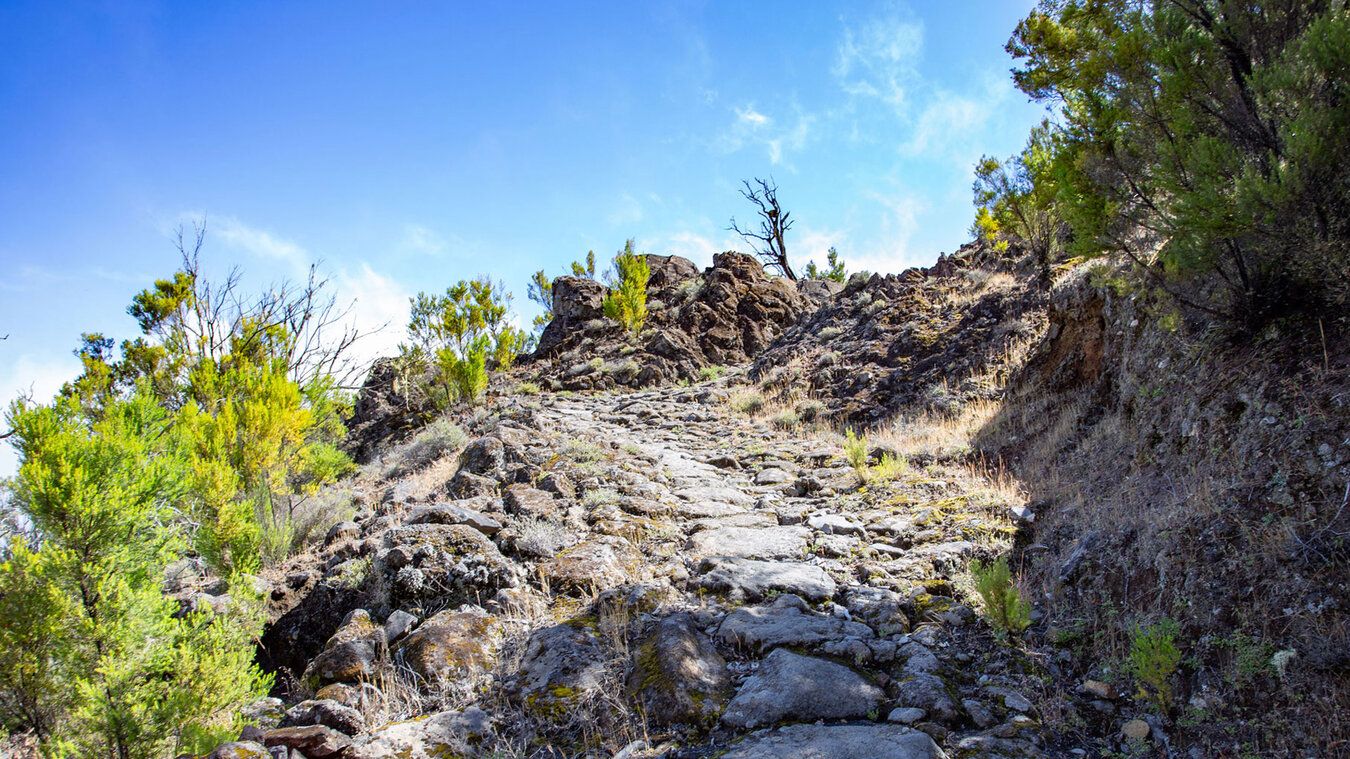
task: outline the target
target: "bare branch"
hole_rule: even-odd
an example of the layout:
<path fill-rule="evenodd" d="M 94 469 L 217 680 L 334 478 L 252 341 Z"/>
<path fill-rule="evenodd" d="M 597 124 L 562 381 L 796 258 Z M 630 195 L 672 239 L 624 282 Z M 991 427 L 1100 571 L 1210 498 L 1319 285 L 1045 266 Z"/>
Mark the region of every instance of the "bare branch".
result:
<path fill-rule="evenodd" d="M 778 269 L 783 275 L 793 280 L 797 279 L 788 261 L 785 244 L 785 233 L 794 225 L 789 212 L 783 211 L 776 196 L 777 188 L 771 177 L 768 181 L 755 177 L 755 187 L 750 180 L 744 180 L 741 194 L 757 207 L 757 212 L 761 219 L 759 231 L 740 228 L 733 216 L 728 228 L 754 244 L 756 253 L 764 264 Z"/>

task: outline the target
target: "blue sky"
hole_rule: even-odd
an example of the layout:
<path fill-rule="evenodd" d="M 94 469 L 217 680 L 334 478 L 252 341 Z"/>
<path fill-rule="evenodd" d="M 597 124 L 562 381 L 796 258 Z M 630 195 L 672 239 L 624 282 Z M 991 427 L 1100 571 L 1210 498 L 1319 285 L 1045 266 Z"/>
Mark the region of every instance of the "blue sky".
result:
<path fill-rule="evenodd" d="M 971 166 L 981 154 L 1012 154 L 1044 112 L 1011 87 L 1003 44 L 1032 0 L 888 3 L 639 3 L 68 2 L 0 0 L 0 336 L 0 394 L 6 399 L 26 388 L 45 398 L 78 369 L 71 352 L 85 330 L 130 338 L 136 327 L 124 310 L 133 294 L 177 267 L 171 231 L 204 215 L 209 229 L 204 255 L 209 271 L 240 265 L 254 288 L 295 275 L 317 258 L 366 325 L 392 322 L 365 350 L 388 353 L 402 336 L 408 295 L 483 273 L 505 281 L 526 321 L 533 313 L 524 285 L 535 268 L 557 273 L 591 248 L 605 261 L 631 236 L 644 252 L 681 254 L 707 266 L 714 251 L 748 247 L 726 230 L 729 218 L 754 218 L 737 190 L 741 179 L 772 176 L 796 223 L 788 248 L 798 266 L 835 245 L 851 268 L 890 272 L 928 263 L 969 238 Z"/>

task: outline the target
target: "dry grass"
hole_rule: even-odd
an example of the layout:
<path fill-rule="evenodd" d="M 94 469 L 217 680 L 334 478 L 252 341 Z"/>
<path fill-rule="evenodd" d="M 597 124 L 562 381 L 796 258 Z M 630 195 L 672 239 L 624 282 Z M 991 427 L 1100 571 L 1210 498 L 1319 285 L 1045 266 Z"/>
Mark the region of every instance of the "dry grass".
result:
<path fill-rule="evenodd" d="M 896 451 L 904 458 L 912 458 L 921 454 L 942 460 L 965 456 L 972 451 L 975 436 L 1001 411 L 1001 403 L 987 400 L 978 400 L 962 405 L 955 414 L 927 413 L 911 417 L 898 418 L 872 435 L 873 442 Z"/>

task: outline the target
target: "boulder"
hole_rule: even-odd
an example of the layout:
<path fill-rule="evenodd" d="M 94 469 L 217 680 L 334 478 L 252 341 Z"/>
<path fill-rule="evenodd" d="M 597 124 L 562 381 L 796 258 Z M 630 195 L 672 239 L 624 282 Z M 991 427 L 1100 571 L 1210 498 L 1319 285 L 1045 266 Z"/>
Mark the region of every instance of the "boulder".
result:
<path fill-rule="evenodd" d="M 356 609 L 349 613 L 333 636 L 328 640 L 322 652 L 311 661 L 303 676 L 303 680 L 316 687 L 334 682 L 353 683 L 363 680 L 374 674 L 385 640 L 383 628 L 375 623 L 365 609 Z"/>
<path fill-rule="evenodd" d="M 490 537 L 500 531 L 502 527 L 501 523 L 486 515 L 452 502 L 442 501 L 416 507 L 404 522 L 409 525 L 430 524 L 468 525 Z"/>
<path fill-rule="evenodd" d="M 726 527 L 699 532 L 690 538 L 687 550 L 695 557 L 717 556 L 762 559 L 800 559 L 805 553 L 811 534 L 810 530 L 799 526 L 779 526 L 763 528 Z"/>
<path fill-rule="evenodd" d="M 290 708 L 278 726 L 280 728 L 322 725 L 331 728 L 349 736 L 359 735 L 365 728 L 365 721 L 361 713 L 356 709 L 333 700 L 323 699 L 311 699 L 300 703 Z"/>
<path fill-rule="evenodd" d="M 283 746 L 290 751 L 297 751 L 308 759 L 340 759 L 347 756 L 352 748 L 352 742 L 347 736 L 331 728 L 320 725 L 313 726 L 280 728 L 269 731 L 264 736 L 263 742 L 266 747 Z"/>
<path fill-rule="evenodd" d="M 358 739 L 354 744 L 352 759 L 442 759 L 446 757 L 459 757 L 476 756 L 477 752 L 474 747 L 491 731 L 491 719 L 487 713 L 476 707 L 471 707 L 461 711 L 445 711 L 420 719 L 393 723 L 382 729 Z"/>
<path fill-rule="evenodd" d="M 765 658 L 754 675 L 747 680 L 722 714 L 721 721 L 730 726 L 740 728 L 753 728 L 785 721 L 807 721 L 866 718 L 869 712 L 877 709 L 884 695 L 882 689 L 847 667 L 827 660 L 798 655 L 781 648 L 773 651 Z"/>
<path fill-rule="evenodd" d="M 400 661 L 429 682 L 467 681 L 472 682 L 490 670 L 496 660 L 496 654 L 503 632 L 501 622 L 495 617 L 476 611 L 447 611 L 439 613 L 424 622 L 394 652 Z"/>
<path fill-rule="evenodd" d="M 716 721 L 732 691 L 725 661 L 687 613 L 679 613 L 663 619 L 651 628 L 635 649 L 634 665 L 627 682 L 630 698 L 642 704 L 644 716 L 654 725 L 667 726 L 674 724 L 708 725 Z"/>
<path fill-rule="evenodd" d="M 547 580 L 554 591 L 577 595 L 610 588 L 635 579 L 642 562 L 642 555 L 626 538 L 606 535 L 579 544 L 563 551 L 539 568 L 540 576 Z"/>
<path fill-rule="evenodd" d="M 477 438 L 469 442 L 460 456 L 459 465 L 461 470 L 486 477 L 494 478 L 500 475 L 505 462 L 505 450 L 502 442 L 499 438 L 486 436 Z"/>
<path fill-rule="evenodd" d="M 819 616 L 806 611 L 804 602 L 795 596 L 785 595 L 777 597 L 772 605 L 737 609 L 727 616 L 718 627 L 716 637 L 728 645 L 738 646 L 761 653 L 783 646 L 810 648 L 826 642 L 852 637 L 864 640 L 875 638 L 872 630 L 865 625 L 831 616 Z"/>
<path fill-rule="evenodd" d="M 561 719 L 573 711 L 580 703 L 603 687 L 607 655 L 603 644 L 593 630 L 559 624 L 533 632 L 529 638 L 519 670 L 508 685 L 508 694 L 532 714 L 547 720 Z"/>

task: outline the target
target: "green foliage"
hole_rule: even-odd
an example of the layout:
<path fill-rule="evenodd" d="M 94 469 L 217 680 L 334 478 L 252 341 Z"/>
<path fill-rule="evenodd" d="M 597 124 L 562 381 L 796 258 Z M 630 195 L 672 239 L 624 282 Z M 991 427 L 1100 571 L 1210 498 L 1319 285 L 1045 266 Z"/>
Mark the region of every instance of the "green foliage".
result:
<path fill-rule="evenodd" d="M 143 335 L 123 342 L 118 360 L 111 339 L 97 333 L 86 334 L 77 353 L 85 370 L 62 390 L 62 407 L 93 423 L 133 397 L 161 408 L 185 458 L 183 510 L 188 521 L 198 526 L 192 536 L 198 550 L 222 571 L 254 571 L 263 561 L 262 547 L 273 532 L 286 531 L 293 500 L 353 471 L 355 465 L 335 446 L 346 433 L 341 421 L 350 406 L 331 372 L 342 363 L 343 348 L 355 336 L 345 331 L 337 346 L 325 347 L 324 328 L 334 323 L 333 302 L 322 298 L 323 283 L 312 278 L 296 290 L 287 282 L 252 303 L 237 293 L 238 272 L 217 283 L 202 277 L 197 254 L 184 252 L 182 270 L 136 295 L 129 309 Z M 205 233 L 198 229 L 197 251 Z"/>
<path fill-rule="evenodd" d="M 804 271 L 806 278 L 820 278 L 833 280 L 842 283 L 847 280 L 847 271 L 835 247 L 829 247 L 827 254 L 827 268 L 823 270 L 817 267 L 814 261 L 809 261 Z"/>
<path fill-rule="evenodd" d="M 1148 699 L 1161 713 L 1165 713 L 1170 705 L 1172 694 L 1169 679 L 1181 662 L 1181 653 L 1175 641 L 1179 631 L 1175 622 L 1166 618 L 1148 627 L 1137 626 L 1132 630 L 1128 669 L 1140 687 L 1140 697 Z"/>
<path fill-rule="evenodd" d="M 1018 155 L 1005 162 L 986 156 L 977 163 L 973 191 L 977 212 L 972 231 L 979 239 L 989 242 L 999 251 L 1008 250 L 1010 236 L 1022 242 L 1032 255 L 1044 279 L 1048 280 L 1049 268 L 1059 251 L 1063 222 L 1057 206 L 1058 181 L 1053 170 L 1056 155 L 1050 123 L 1045 121 L 1033 130 L 1026 148 Z"/>
<path fill-rule="evenodd" d="M 1008 638 L 1018 635 L 1030 624 L 1030 606 L 1022 598 L 1012 578 L 1006 558 L 1001 557 L 993 565 L 986 565 L 978 560 L 971 561 L 970 570 L 976 581 L 976 589 L 984 603 L 983 614 L 997 635 Z"/>
<path fill-rule="evenodd" d="M 415 366 L 428 361 L 435 371 L 431 395 L 442 408 L 458 400 L 474 403 L 486 387 L 489 368 L 506 371 L 527 343 L 526 333 L 510 325 L 511 296 L 499 282 L 495 284 L 485 277 L 472 280 L 463 280 L 448 288 L 443 295 L 429 295 L 424 292 L 411 299 L 412 309 L 408 329 L 412 344 L 400 346 L 402 360 Z"/>
<path fill-rule="evenodd" d="M 879 462 L 870 468 L 869 473 L 871 477 L 884 482 L 894 480 L 902 476 L 908 472 L 908 464 L 905 458 L 888 453 L 883 455 Z"/>
<path fill-rule="evenodd" d="M 540 306 L 543 312 L 535 317 L 532 324 L 534 334 L 540 333 L 552 319 L 553 312 L 552 293 L 552 282 L 548 277 L 543 269 L 536 271 L 532 276 L 527 288 L 527 295 L 530 300 Z"/>
<path fill-rule="evenodd" d="M 22 464 L 13 485 L 13 503 L 32 521 L 42 545 L 35 551 L 17 542 L 0 570 L 0 644 L 3 678 L 0 721 L 34 727 L 50 754 L 150 757 L 199 750 L 205 738 L 237 728 L 233 716 L 241 705 L 265 693 L 267 683 L 252 663 L 254 637 L 262 628 L 261 606 L 242 577 L 232 577 L 231 609 L 225 616 L 197 613 L 176 619 L 178 604 L 159 589 L 163 568 L 187 546 L 185 513 L 193 513 L 195 454 L 183 428 L 143 384 L 134 396 L 102 405 L 98 419 L 90 421 L 76 396 L 66 397 L 49 406 L 14 405 L 8 414 Z"/>
<path fill-rule="evenodd" d="M 725 374 L 727 367 L 718 365 L 701 367 L 699 371 L 700 380 L 709 381 L 717 379 Z"/>
<path fill-rule="evenodd" d="M 574 261 L 571 265 L 572 276 L 580 278 L 595 279 L 596 275 L 596 260 L 594 251 L 588 251 L 584 263 Z"/>
<path fill-rule="evenodd" d="M 647 288 L 650 272 L 645 255 L 634 252 L 634 242 L 630 239 L 616 256 L 613 263 L 615 275 L 613 287 L 604 300 L 603 307 L 606 316 L 619 322 L 624 328 L 635 336 L 641 331 L 647 316 Z"/>
<path fill-rule="evenodd" d="M 1278 4 L 1235 4 L 1210 0 L 1145 4 L 1121 0 L 1048 0 L 1019 24 L 1007 48 L 1021 63 L 1013 79 L 1029 96 L 1061 105 L 1059 124 L 1052 128 L 1051 186 L 1060 217 L 1070 225 L 1075 251 L 1120 250 L 1135 261 L 1144 275 L 1189 307 L 1224 318 L 1237 327 L 1253 330 L 1290 311 L 1332 312 L 1343 307 L 1350 291 L 1350 91 L 1342 86 L 1350 55 L 1350 11 L 1340 5 L 1301 0 Z"/>

